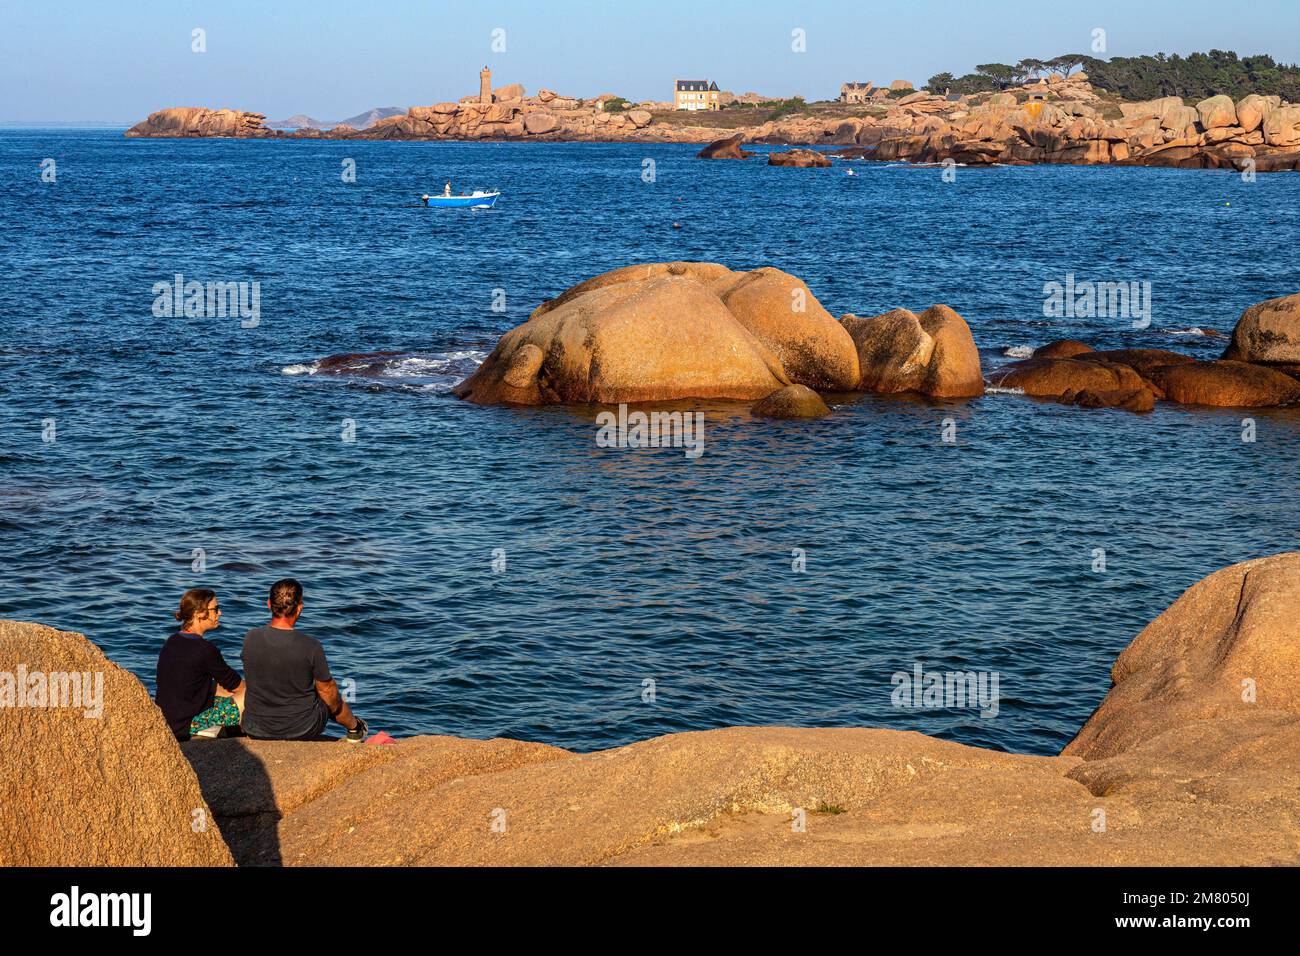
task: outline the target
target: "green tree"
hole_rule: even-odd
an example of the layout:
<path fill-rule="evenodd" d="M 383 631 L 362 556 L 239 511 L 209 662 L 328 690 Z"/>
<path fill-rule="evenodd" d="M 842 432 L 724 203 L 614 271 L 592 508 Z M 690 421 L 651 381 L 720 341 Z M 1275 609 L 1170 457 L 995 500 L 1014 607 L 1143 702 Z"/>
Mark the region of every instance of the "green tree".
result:
<path fill-rule="evenodd" d="M 1045 61 L 1034 58 L 1021 59 L 1014 69 L 1015 73 L 1015 79 L 1019 82 L 1024 82 L 1039 75 L 1046 67 Z"/>
<path fill-rule="evenodd" d="M 977 73 L 987 77 L 1000 89 L 1007 87 L 1013 82 L 1016 75 L 1016 68 L 1006 64 L 996 63 L 990 63 L 975 66 Z"/>
<path fill-rule="evenodd" d="M 1074 53 L 1072 54 L 1063 54 L 1048 61 L 1046 65 L 1050 68 L 1059 71 L 1063 76 L 1067 77 L 1087 59 L 1086 55 Z"/>
<path fill-rule="evenodd" d="M 931 76 L 923 88 L 932 93 L 943 93 L 953 87 L 956 81 L 952 73 L 945 72 Z"/>

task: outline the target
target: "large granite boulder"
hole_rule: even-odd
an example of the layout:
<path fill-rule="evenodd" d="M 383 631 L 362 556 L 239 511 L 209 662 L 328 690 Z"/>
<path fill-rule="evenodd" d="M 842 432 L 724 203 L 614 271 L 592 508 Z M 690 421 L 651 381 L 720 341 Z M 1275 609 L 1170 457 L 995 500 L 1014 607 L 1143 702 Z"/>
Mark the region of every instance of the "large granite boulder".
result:
<path fill-rule="evenodd" d="M 559 121 L 554 115 L 544 112 L 528 112 L 524 118 L 524 128 L 530 134 L 538 135 L 555 131 L 560 125 Z"/>
<path fill-rule="evenodd" d="M 1190 588 L 1137 636 L 1115 661 L 1111 671 L 1112 686 L 1104 700 L 1062 753 L 1094 760 L 1119 754 L 1181 725 L 1242 720 L 1264 724 L 1271 713 L 1300 717 L 1300 563 L 1300 551 L 1235 564 L 1213 573 Z"/>
<path fill-rule="evenodd" d="M 720 264 L 679 262 L 631 266 L 605 273 L 578 285 L 535 309 L 527 322 L 504 335 L 481 367 L 455 390 L 457 395 L 485 404 L 611 403 L 694 398 L 758 399 L 790 383 L 780 360 L 728 307 L 717 292 L 716 279 L 735 280 L 739 276 Z"/>
<path fill-rule="evenodd" d="M 1152 371 L 1151 380 L 1161 389 L 1168 400 L 1180 403 L 1230 407 L 1264 407 L 1290 404 L 1300 401 L 1300 382 L 1281 371 L 1264 366 L 1229 360 L 1199 361 L 1161 367 Z"/>
<path fill-rule="evenodd" d="M 1197 103 L 1195 108 L 1199 116 L 1199 120 L 1202 126 L 1206 130 L 1224 127 L 1231 127 L 1239 125 L 1235 105 L 1232 99 L 1228 95 L 1219 94 L 1205 99 Z"/>
<path fill-rule="evenodd" d="M 737 320 L 779 358 L 790 380 L 813 388 L 846 391 L 856 389 L 860 377 L 858 353 L 853 340 L 843 327 L 821 305 L 803 281 L 778 269 L 767 267 L 743 273 L 732 273 L 713 281 L 712 288 Z"/>
<path fill-rule="evenodd" d="M 960 315 L 946 305 L 935 305 L 918 316 L 907 309 L 896 309 L 874 317 L 842 316 L 841 322 L 856 345 L 861 373 L 859 389 L 881 393 L 918 392 L 935 398 L 961 398 L 982 395 L 984 390 L 978 351 L 968 325 Z"/>
<path fill-rule="evenodd" d="M 0 866 L 229 866 L 233 862 L 214 817 L 204 800 L 196 778 L 156 705 L 135 676 L 110 661 L 84 636 L 34 624 L 0 620 Z"/>
<path fill-rule="evenodd" d="M 1222 358 L 1249 362 L 1300 363 L 1300 294 L 1263 301 L 1245 310 L 1234 328 L 1229 344 Z"/>
<path fill-rule="evenodd" d="M 1262 126 L 1265 140 L 1268 146 L 1281 147 L 1292 147 L 1300 145 L 1300 106 L 1286 106 L 1271 110 L 1264 118 Z"/>
<path fill-rule="evenodd" d="M 1237 125 L 1246 133 L 1251 133 L 1260 128 L 1264 118 L 1273 108 L 1272 104 L 1264 97 L 1257 94 L 1248 94 L 1236 105 Z"/>

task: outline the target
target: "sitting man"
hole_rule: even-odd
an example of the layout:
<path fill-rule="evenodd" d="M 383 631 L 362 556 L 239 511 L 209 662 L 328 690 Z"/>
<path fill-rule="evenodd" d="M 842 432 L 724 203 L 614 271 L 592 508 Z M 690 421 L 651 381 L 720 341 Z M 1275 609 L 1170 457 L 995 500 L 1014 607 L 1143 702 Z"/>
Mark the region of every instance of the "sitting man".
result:
<path fill-rule="evenodd" d="M 157 663 L 155 700 L 177 739 L 183 741 L 195 736 L 216 736 L 225 727 L 238 727 L 245 696 L 245 685 L 239 674 L 228 665 L 218 648 L 202 635 L 219 627 L 221 613 L 216 593 L 207 589 L 190 589 L 183 594 L 175 617 L 182 627 L 168 638 L 161 649 Z"/>
<path fill-rule="evenodd" d="M 243 724 L 244 733 L 256 739 L 305 740 L 319 739 L 331 717 L 347 730 L 346 740 L 356 743 L 364 742 L 368 729 L 365 722 L 354 716 L 331 676 L 321 642 L 293 628 L 303 609 L 303 588 L 295 579 L 283 579 L 272 585 L 268 602 L 271 613 L 271 624 L 250 630 L 245 637 L 242 655 L 248 686 Z"/>

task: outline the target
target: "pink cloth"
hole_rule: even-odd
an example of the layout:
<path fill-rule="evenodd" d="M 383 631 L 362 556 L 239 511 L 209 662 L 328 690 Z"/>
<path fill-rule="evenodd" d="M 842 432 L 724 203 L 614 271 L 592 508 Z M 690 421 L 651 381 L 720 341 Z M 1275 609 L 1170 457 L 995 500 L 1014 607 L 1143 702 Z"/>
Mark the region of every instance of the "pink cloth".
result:
<path fill-rule="evenodd" d="M 382 745 L 396 743 L 395 739 L 385 732 L 381 731 L 369 736 L 365 742 L 368 744 Z"/>

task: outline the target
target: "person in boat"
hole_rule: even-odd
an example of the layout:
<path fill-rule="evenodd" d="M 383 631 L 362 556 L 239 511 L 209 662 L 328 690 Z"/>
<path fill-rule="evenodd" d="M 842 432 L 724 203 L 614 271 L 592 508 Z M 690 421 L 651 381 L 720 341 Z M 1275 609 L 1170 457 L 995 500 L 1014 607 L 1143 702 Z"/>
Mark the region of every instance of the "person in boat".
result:
<path fill-rule="evenodd" d="M 445 185 L 443 196 L 445 197 L 449 197 L 452 195 L 451 188 L 451 182 L 452 181 L 448 180 Z"/>
<path fill-rule="evenodd" d="M 178 740 L 185 741 L 196 735 L 215 736 L 225 727 L 236 727 L 240 724 L 247 686 L 239 674 L 228 665 L 217 646 L 203 636 L 219 627 L 221 611 L 215 592 L 207 589 L 191 589 L 183 593 L 175 617 L 182 626 L 164 642 L 157 661 L 155 701 Z"/>
<path fill-rule="evenodd" d="M 270 623 L 250 630 L 246 635 L 241 656 L 249 684 L 243 724 L 244 733 L 256 739 L 303 740 L 320 739 L 330 720 L 336 721 L 347 731 L 346 740 L 356 743 L 363 742 L 368 732 L 367 724 L 352 713 L 330 672 L 320 641 L 294 628 L 303 610 L 303 589 L 298 581 L 288 578 L 273 583 L 267 603 L 271 616 Z"/>

